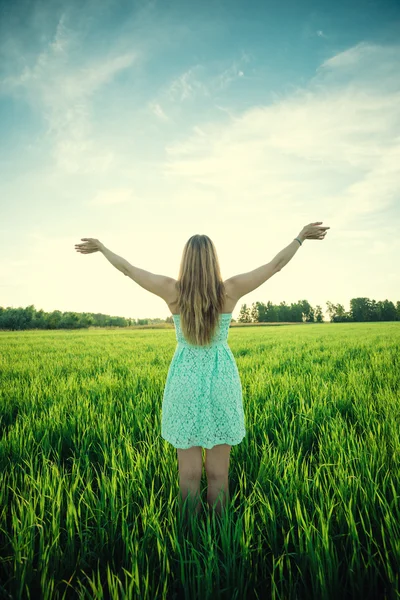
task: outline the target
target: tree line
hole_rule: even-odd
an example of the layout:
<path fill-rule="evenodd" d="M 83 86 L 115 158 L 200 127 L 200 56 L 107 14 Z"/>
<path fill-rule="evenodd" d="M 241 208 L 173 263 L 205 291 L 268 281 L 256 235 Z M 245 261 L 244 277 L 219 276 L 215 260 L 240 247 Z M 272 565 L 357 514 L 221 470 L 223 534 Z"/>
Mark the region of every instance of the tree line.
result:
<path fill-rule="evenodd" d="M 56 310 L 49 312 L 38 310 L 32 304 L 24 308 L 0 307 L 0 330 L 55 329 L 79 329 L 93 327 L 122 327 L 170 323 L 174 323 L 171 314 L 164 319 L 156 318 L 149 318 L 137 319 L 106 315 L 101 313 L 93 313 L 63 312 Z M 320 323 L 324 322 L 324 317 L 321 306 L 312 307 L 306 299 L 288 305 L 284 301 L 279 304 L 256 302 L 249 307 L 243 303 L 241 307 L 237 322 L 244 323 L 283 322 L 297 322 Z M 343 305 L 326 302 L 330 322 L 400 321 L 400 300 L 395 305 L 390 300 L 377 301 L 363 297 L 351 299 L 349 312 L 345 310 Z"/>
<path fill-rule="evenodd" d="M 0 307 L 0 329 L 4 330 L 49 329 L 79 329 L 93 327 L 125 327 L 135 325 L 144 325 L 157 322 L 161 323 L 166 321 L 160 319 L 134 319 L 117 316 L 112 316 L 100 313 L 83 313 L 67 311 L 63 312 L 56 310 L 50 312 L 46 312 L 41 309 L 37 311 L 33 304 L 25 308 Z"/>
<path fill-rule="evenodd" d="M 312 307 L 306 299 L 288 305 L 284 301 L 279 304 L 256 302 L 249 307 L 244 303 L 241 307 L 237 322 L 253 323 L 266 322 L 296 322 L 319 323 L 324 322 L 324 317 L 321 306 Z M 396 306 L 390 300 L 377 301 L 364 297 L 350 299 L 350 308 L 347 312 L 343 305 L 326 301 L 330 322 L 360 322 L 383 321 L 400 321 L 400 301 L 396 301 Z"/>

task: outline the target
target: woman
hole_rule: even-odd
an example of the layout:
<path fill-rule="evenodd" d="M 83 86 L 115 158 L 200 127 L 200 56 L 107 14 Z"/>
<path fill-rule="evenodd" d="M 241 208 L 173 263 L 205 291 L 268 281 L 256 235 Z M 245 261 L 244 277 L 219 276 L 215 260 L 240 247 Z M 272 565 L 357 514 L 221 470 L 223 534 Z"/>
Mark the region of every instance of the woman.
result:
<path fill-rule="evenodd" d="M 220 514 L 229 500 L 229 487 L 228 476 L 231 446 L 240 443 L 246 434 L 245 428 L 241 382 L 234 357 L 227 343 L 228 332 L 233 310 L 241 297 L 257 288 L 285 266 L 292 258 L 305 239 L 324 239 L 328 227 L 321 227 L 322 222 L 315 222 L 305 226 L 296 238 L 269 262 L 249 272 L 237 275 L 223 281 L 214 244 L 207 235 L 193 235 L 186 243 L 183 251 L 178 280 L 165 276 L 154 274 L 134 266 L 108 249 L 98 239 L 82 238 L 83 244 L 76 244 L 75 249 L 83 254 L 99 251 L 119 270 L 131 278 L 142 287 L 164 299 L 173 315 L 177 344 L 169 369 L 163 397 L 161 435 L 177 449 L 181 506 L 188 497 L 197 514 L 201 511 L 200 488 L 203 461 L 201 449 L 205 448 L 205 467 L 208 485 L 206 502 Z"/>

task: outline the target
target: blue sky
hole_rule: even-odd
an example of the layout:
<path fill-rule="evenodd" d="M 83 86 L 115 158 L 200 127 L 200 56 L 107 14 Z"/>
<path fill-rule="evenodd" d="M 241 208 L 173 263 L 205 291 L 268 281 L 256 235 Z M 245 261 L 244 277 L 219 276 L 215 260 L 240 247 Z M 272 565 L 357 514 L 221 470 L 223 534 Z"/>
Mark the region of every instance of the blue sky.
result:
<path fill-rule="evenodd" d="M 307 225 L 318 220 L 331 227 L 324 241 L 306 241 L 286 267 L 258 289 L 240 299 L 233 314 L 236 319 L 242 303 L 308 300 L 326 310 L 326 301 L 341 302 L 348 310 L 351 297 L 400 300 L 400 7 L 395 1 L 365 2 L 339 2 L 177 1 L 103 2 L 0 2 L 0 305 L 97 312 L 136 318 L 169 316 L 167 304 L 116 270 L 101 254 L 81 255 L 73 249 L 82 237 L 94 237 L 136 266 L 177 278 L 183 246 L 191 234 L 206 233 L 216 246 L 224 279 L 267 263 Z"/>

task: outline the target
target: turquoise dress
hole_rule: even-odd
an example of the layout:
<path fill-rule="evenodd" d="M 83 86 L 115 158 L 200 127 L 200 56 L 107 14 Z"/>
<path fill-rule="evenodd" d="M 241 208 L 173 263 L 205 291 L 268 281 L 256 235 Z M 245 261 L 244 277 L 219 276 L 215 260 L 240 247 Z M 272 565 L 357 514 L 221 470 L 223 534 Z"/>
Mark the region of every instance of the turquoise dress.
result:
<path fill-rule="evenodd" d="M 209 449 L 218 444 L 237 445 L 246 435 L 241 382 L 235 359 L 227 342 L 229 326 L 233 313 L 222 313 L 211 343 L 206 346 L 192 345 L 184 338 L 180 325 L 180 315 L 173 315 L 177 344 L 168 372 L 162 403 L 161 437 L 171 443 L 175 448 L 186 449 L 196 445 Z"/>

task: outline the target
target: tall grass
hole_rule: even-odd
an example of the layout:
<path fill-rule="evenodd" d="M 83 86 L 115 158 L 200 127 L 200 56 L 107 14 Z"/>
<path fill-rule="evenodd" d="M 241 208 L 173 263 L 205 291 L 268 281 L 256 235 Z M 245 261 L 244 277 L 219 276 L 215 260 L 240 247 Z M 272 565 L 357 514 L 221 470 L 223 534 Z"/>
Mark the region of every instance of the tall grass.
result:
<path fill-rule="evenodd" d="M 208 515 L 205 493 L 207 483 L 204 471 L 202 480 L 203 514 L 185 527 L 179 508 L 179 482 L 176 450 L 160 436 L 162 394 L 176 342 L 174 330 L 36 332 L 0 333 L 0 598 L 104 598 L 117 599 L 192 598 L 355 599 L 400 598 L 400 438 L 400 325 L 396 323 L 370 323 L 231 329 L 228 337 L 242 379 L 247 435 L 241 444 L 232 447 L 230 467 L 230 501 L 223 515 Z"/>

